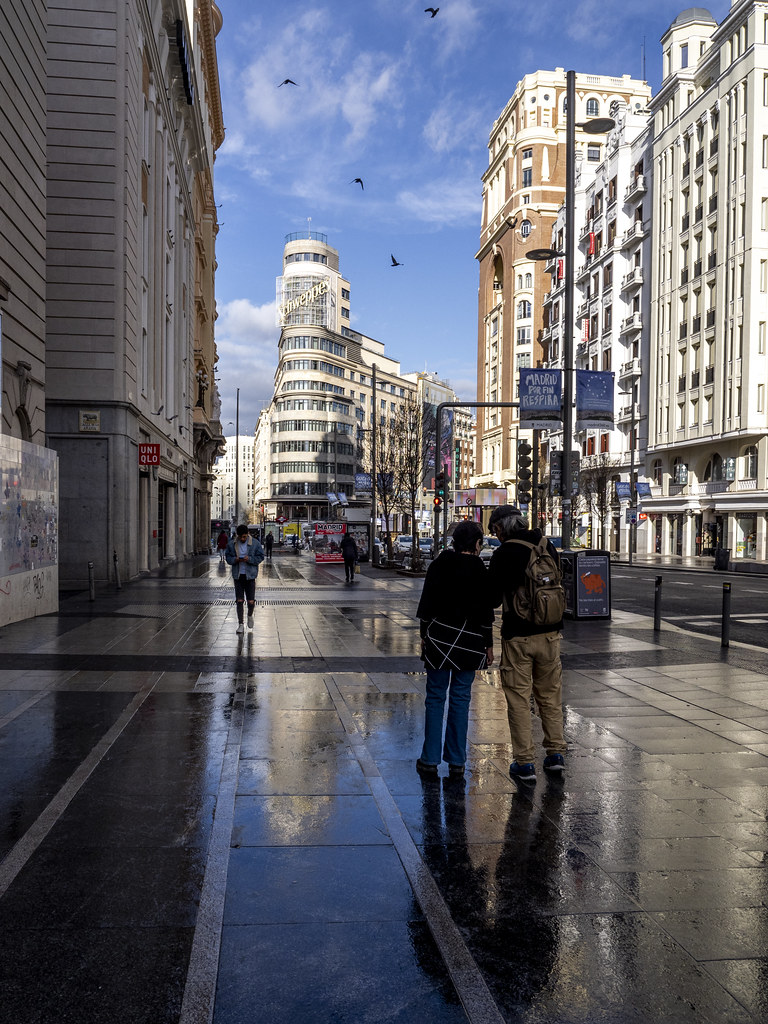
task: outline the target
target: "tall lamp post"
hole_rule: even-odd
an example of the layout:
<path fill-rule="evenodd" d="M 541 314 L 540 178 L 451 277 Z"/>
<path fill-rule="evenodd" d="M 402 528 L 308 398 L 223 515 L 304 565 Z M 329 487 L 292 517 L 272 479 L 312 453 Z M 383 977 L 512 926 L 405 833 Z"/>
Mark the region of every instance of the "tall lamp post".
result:
<path fill-rule="evenodd" d="M 570 549 L 572 529 L 572 478 L 571 449 L 573 430 L 574 313 L 575 201 L 575 131 L 577 126 L 588 134 L 605 134 L 616 125 L 613 118 L 596 118 L 577 124 L 574 117 L 576 104 L 575 71 L 567 71 L 566 76 L 566 170 L 565 237 L 564 252 L 552 249 L 530 250 L 525 256 L 535 261 L 545 261 L 565 256 L 566 267 L 564 313 L 565 321 L 563 353 L 563 406 L 562 525 L 562 549 Z"/>

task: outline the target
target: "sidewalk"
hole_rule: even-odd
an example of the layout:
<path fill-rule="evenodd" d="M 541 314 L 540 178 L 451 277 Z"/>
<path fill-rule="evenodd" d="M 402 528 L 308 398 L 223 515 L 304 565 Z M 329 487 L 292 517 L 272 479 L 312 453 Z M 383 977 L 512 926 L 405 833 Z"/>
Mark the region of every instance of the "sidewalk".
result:
<path fill-rule="evenodd" d="M 259 575 L 254 630 L 238 638 L 230 577 L 214 555 L 87 600 L 87 591 L 62 601 L 60 614 L 0 629 L 0 1023 L 5 1024 L 261 1024 L 517 1022 L 536 1024 L 757 1023 L 768 1016 L 768 822 L 768 656 L 675 631 L 654 634 L 648 619 L 615 611 L 613 621 L 567 623 L 563 648 L 568 753 L 566 778 L 517 787 L 510 779 L 505 706 L 496 671 L 480 673 L 473 688 L 467 780 L 422 781 L 413 768 L 422 740 L 424 691 L 414 614 L 422 582 L 365 565 L 357 583 L 345 586 L 342 566 L 318 566 L 306 554 L 275 557 Z"/>

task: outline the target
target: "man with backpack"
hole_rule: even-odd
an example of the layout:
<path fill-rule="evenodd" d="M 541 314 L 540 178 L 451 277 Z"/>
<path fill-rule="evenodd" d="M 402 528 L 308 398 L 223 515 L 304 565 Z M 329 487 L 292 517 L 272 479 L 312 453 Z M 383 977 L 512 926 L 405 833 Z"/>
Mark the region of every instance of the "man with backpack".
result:
<path fill-rule="evenodd" d="M 560 636 L 564 604 L 558 553 L 539 529 L 529 530 L 527 520 L 517 507 L 505 505 L 494 509 L 489 521 L 489 529 L 501 542 L 489 562 L 489 581 L 492 606 L 503 605 L 500 673 L 507 704 L 513 758 L 509 771 L 512 778 L 528 782 L 536 780 L 531 719 L 531 694 L 535 698 L 544 730 L 545 772 L 560 773 L 565 769 L 562 699 L 562 670 L 560 656 Z"/>

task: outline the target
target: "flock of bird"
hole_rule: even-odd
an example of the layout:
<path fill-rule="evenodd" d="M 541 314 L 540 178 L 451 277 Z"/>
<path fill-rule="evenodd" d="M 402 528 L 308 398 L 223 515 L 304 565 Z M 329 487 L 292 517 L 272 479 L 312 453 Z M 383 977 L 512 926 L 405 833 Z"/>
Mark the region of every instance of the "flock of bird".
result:
<path fill-rule="evenodd" d="M 436 17 L 440 9 L 439 7 L 429 7 L 424 9 L 424 13 L 429 13 L 432 20 Z M 298 83 L 288 77 L 278 84 L 278 88 L 286 85 L 290 85 L 298 87 Z M 364 183 L 362 177 L 355 177 L 348 184 L 359 184 L 362 191 L 364 191 Z M 392 253 L 391 256 L 391 267 L 397 267 L 405 265 L 398 261 Z"/>

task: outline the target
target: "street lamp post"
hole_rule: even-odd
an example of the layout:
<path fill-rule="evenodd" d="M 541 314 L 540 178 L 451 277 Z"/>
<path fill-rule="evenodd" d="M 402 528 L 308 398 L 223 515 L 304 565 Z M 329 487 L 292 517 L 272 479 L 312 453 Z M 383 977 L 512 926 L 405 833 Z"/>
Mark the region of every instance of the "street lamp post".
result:
<path fill-rule="evenodd" d="M 562 499 L 562 547 L 567 550 L 570 546 L 572 531 L 572 492 L 573 488 L 571 454 L 573 427 L 574 318 L 575 256 L 575 131 L 577 126 L 589 134 L 604 134 L 614 128 L 615 122 L 612 118 L 596 118 L 576 125 L 575 118 L 576 96 L 575 71 L 567 71 L 566 76 L 566 181 L 564 253 L 551 249 L 539 249 L 526 253 L 527 257 L 534 260 L 547 260 L 565 255 L 566 265 L 564 308 L 565 323 L 563 345 L 563 430 Z"/>

